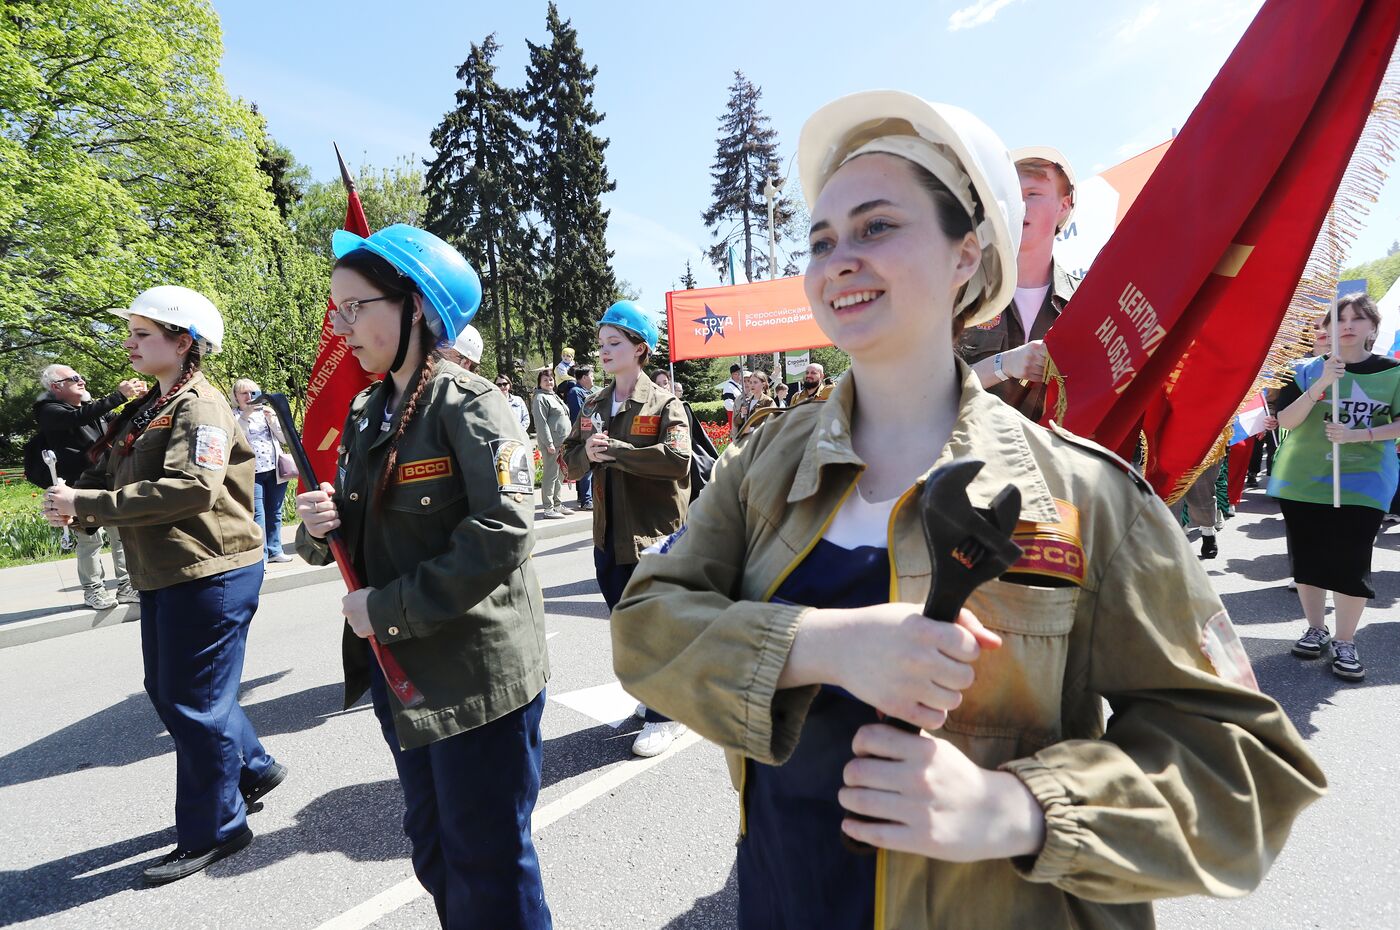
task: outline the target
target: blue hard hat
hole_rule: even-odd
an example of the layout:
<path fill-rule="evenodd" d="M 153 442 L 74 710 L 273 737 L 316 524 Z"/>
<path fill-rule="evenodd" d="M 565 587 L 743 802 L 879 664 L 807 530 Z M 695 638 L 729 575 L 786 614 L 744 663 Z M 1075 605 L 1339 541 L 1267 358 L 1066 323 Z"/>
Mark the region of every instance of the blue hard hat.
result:
<path fill-rule="evenodd" d="M 659 333 L 652 315 L 631 300 L 620 300 L 610 306 L 599 321 L 598 328 L 608 325 L 626 330 L 642 338 L 650 351 L 656 352 Z"/>
<path fill-rule="evenodd" d="M 431 327 L 441 342 L 451 344 L 471 321 L 480 307 L 482 289 L 479 276 L 463 256 L 448 243 L 429 232 L 404 224 L 395 224 L 380 230 L 366 238 L 344 230 L 334 231 L 332 238 L 332 251 L 338 259 L 358 249 L 365 249 L 383 258 L 416 284 L 426 299 L 440 325 Z"/>

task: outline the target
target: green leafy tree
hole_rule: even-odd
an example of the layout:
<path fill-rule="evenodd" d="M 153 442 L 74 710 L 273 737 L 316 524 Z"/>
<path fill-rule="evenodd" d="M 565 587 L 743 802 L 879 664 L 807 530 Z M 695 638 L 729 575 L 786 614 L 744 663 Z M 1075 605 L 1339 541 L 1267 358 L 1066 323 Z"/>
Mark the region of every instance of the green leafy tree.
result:
<path fill-rule="evenodd" d="M 1341 280 L 1365 279 L 1368 285 L 1367 290 L 1369 295 L 1379 301 L 1400 277 L 1400 250 L 1378 259 L 1343 270 L 1340 275 Z"/>
<path fill-rule="evenodd" d="M 524 331 L 513 310 L 521 308 L 520 323 L 539 318 L 538 251 L 542 245 L 526 218 L 532 201 L 525 169 L 530 157 L 530 136 L 522 123 L 524 104 L 521 92 L 500 86 L 493 61 L 499 47 L 493 34 L 479 44 L 472 44 L 467 60 L 455 72 L 464 85 L 456 91 L 455 108 L 447 113 L 430 138 L 437 155 L 426 166 L 427 228 L 457 246 L 483 274 L 483 303 L 477 324 L 498 357 L 511 358 L 527 343 Z"/>
<path fill-rule="evenodd" d="M 354 178 L 370 229 L 377 230 L 396 223 L 424 226 L 428 200 L 424 192 L 425 178 L 416 158 L 407 155 L 390 166 L 376 169 L 362 164 Z M 332 233 L 344 227 L 348 194 L 339 176 L 331 180 L 308 183 L 301 199 L 296 202 L 289 215 L 289 224 L 300 247 L 325 260 L 327 276 L 332 258 L 330 246 Z"/>
<path fill-rule="evenodd" d="M 548 44 L 527 43 L 529 50 L 525 95 L 527 114 L 535 123 L 532 175 L 535 179 L 535 212 L 545 224 L 542 252 L 544 275 L 541 295 L 550 359 L 557 359 L 566 344 L 576 348 L 592 344 L 596 319 L 613 299 L 617 287 L 605 238 L 608 213 L 602 206 L 602 195 L 614 189 L 603 158 L 608 142 L 593 130 L 605 118 L 593 106 L 594 80 L 598 69 L 586 65 L 575 28 L 560 16 L 553 1 L 547 8 Z"/>
<path fill-rule="evenodd" d="M 262 355 L 286 359 L 260 366 L 237 353 L 275 335 L 268 321 L 300 326 L 299 314 L 324 297 L 283 226 L 271 188 L 296 176 L 278 165 L 277 151 L 253 109 L 229 96 L 218 69 L 222 50 L 217 16 L 204 0 L 9 0 L 0 11 L 0 239 L 0 354 L 35 366 L 59 358 L 84 370 L 100 390 L 128 373 L 118 321 L 105 312 L 157 283 L 178 283 L 204 291 L 224 310 L 230 353 L 208 366 L 216 381 L 234 370 L 267 380 L 293 368 L 298 343 L 279 344 Z M 13 396 L 38 392 L 31 371 L 6 366 L 2 391 Z"/>
<path fill-rule="evenodd" d="M 766 233 L 768 229 L 767 202 L 764 195 L 765 181 L 782 177 L 776 131 L 772 128 L 770 119 L 760 111 L 761 89 L 748 80 L 741 71 L 736 71 L 725 112 L 719 119 L 720 129 L 715 160 L 712 164 L 712 204 L 701 216 L 717 241 L 708 252 L 709 261 L 723 274 L 727 267 L 729 245 L 736 244 L 742 252 L 745 273 L 750 280 L 768 276 Z M 794 211 L 790 201 L 780 193 L 775 205 L 774 224 L 779 236 L 787 236 L 793 225 Z"/>

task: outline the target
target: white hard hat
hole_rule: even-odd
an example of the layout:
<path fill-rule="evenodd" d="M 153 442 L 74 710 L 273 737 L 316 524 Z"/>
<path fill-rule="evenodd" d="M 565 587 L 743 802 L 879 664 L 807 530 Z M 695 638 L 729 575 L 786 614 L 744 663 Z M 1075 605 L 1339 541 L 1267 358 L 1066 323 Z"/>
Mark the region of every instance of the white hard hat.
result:
<path fill-rule="evenodd" d="M 461 354 L 473 363 L 480 363 L 484 346 L 483 340 L 478 330 L 468 323 L 457 337 L 453 344 L 453 349 Z"/>
<path fill-rule="evenodd" d="M 136 297 L 128 308 L 114 308 L 109 311 L 128 320 L 133 314 L 145 317 L 156 322 L 179 327 L 188 330 L 199 346 L 202 357 L 217 354 L 221 351 L 225 324 L 219 311 L 212 302 L 202 294 L 189 288 L 175 285 L 163 285 L 146 290 Z"/>
<path fill-rule="evenodd" d="M 846 95 L 822 107 L 803 125 L 798 148 L 798 168 L 809 209 L 828 180 L 854 151 L 881 138 L 908 136 L 939 146 L 930 159 L 966 178 L 962 185 L 920 155 L 930 147 L 910 144 L 910 150 L 893 152 L 916 162 L 939 178 L 970 211 L 982 254 L 981 265 L 967 286 L 959 306 L 968 327 L 989 320 L 1012 302 L 1016 281 L 1016 264 L 1024 213 L 1019 181 L 1006 146 L 986 124 L 969 112 L 953 105 L 930 102 L 906 92 L 883 90 Z"/>
<path fill-rule="evenodd" d="M 1040 160 L 1053 164 L 1063 172 L 1068 183 L 1070 200 L 1070 208 L 1065 218 L 1057 227 L 1057 232 L 1068 226 L 1072 218 L 1077 198 L 1076 176 L 1068 160 L 1058 149 L 1048 146 L 1026 146 L 1011 150 L 1011 158 L 1015 164 L 1031 160 Z"/>

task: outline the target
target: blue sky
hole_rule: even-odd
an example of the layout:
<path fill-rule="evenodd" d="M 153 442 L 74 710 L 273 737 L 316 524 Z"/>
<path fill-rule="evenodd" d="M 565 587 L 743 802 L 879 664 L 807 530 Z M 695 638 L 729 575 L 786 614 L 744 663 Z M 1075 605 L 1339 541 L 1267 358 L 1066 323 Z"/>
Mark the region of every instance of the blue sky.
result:
<path fill-rule="evenodd" d="M 627 0 L 559 0 L 560 12 L 576 26 L 587 60 L 598 68 L 595 104 L 607 116 L 599 131 L 611 140 L 606 159 L 618 189 L 605 199 L 611 211 L 608 234 L 616 271 L 641 291 L 643 304 L 658 310 L 690 257 L 702 286 L 719 282 L 700 252 L 712 241 L 700 218 L 709 201 L 717 125 L 736 68 L 763 89 L 762 105 L 777 130 L 785 161 L 792 155 L 802 123 L 815 108 L 843 93 L 890 86 L 962 106 L 984 118 L 1009 145 L 1052 144 L 1064 151 L 1083 178 L 1167 139 L 1185 120 L 1261 4 L 1261 0 L 957 0 L 776 3 L 772 2 L 640 3 Z M 386 166 L 405 155 L 429 156 L 428 134 L 453 102 L 455 71 L 473 43 L 494 32 L 500 45 L 498 78 L 514 87 L 523 84 L 527 40 L 545 42 L 545 0 L 492 3 L 428 0 L 402 2 L 213 0 L 224 28 L 224 73 L 231 93 L 258 102 L 273 134 L 322 180 L 337 176 L 331 140 L 337 140 L 352 166 Z M 1392 178 L 1351 253 L 1356 261 L 1380 257 L 1400 234 L 1400 182 Z"/>

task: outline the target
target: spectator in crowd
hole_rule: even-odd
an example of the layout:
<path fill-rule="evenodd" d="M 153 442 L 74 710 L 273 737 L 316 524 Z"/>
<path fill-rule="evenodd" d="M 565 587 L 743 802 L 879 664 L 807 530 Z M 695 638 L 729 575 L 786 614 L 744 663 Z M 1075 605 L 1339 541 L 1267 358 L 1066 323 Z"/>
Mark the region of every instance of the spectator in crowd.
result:
<path fill-rule="evenodd" d="M 651 377 L 654 383 L 658 388 L 674 395 L 675 394 L 669 374 L 665 369 L 659 368 L 653 370 Z"/>
<path fill-rule="evenodd" d="M 785 383 L 779 382 L 773 389 L 774 393 L 773 397 L 775 405 L 780 408 L 788 407 L 787 402 L 788 387 Z"/>
<path fill-rule="evenodd" d="M 505 397 L 520 423 L 522 428 L 528 432 L 530 425 L 530 413 L 524 400 L 512 392 L 512 384 L 508 376 L 499 373 L 494 381 L 497 387 Z"/>
<path fill-rule="evenodd" d="M 574 381 L 574 386 L 565 397 L 569 412 L 571 428 L 577 424 L 580 411 L 593 390 L 593 375 L 591 366 L 581 365 L 570 369 L 570 374 Z M 575 481 L 578 497 L 577 510 L 588 511 L 593 510 L 592 487 L 592 476 L 591 471 L 579 477 Z"/>
<path fill-rule="evenodd" d="M 1315 659 L 1330 651 L 1332 673 L 1347 681 L 1363 680 L 1365 673 L 1354 639 L 1367 601 L 1376 595 L 1370 577 L 1374 542 L 1400 482 L 1395 440 L 1400 437 L 1400 361 L 1371 353 L 1381 318 L 1374 301 L 1366 295 L 1346 295 L 1337 304 L 1338 341 L 1330 355 L 1307 360 L 1297 367 L 1294 382 L 1280 391 L 1278 421 L 1289 433 L 1279 449 L 1268 492 L 1280 501 L 1298 594 L 1308 627 L 1291 651 L 1300 658 Z M 1333 508 L 1333 442 L 1339 460 L 1342 485 L 1339 508 Z M 1335 639 L 1325 623 L 1326 592 L 1332 592 L 1337 629 Z M 1329 392 L 1335 388 L 1341 397 L 1338 421 L 1332 422 Z"/>
<path fill-rule="evenodd" d="M 564 381 L 569 375 L 570 369 L 574 368 L 576 361 L 576 354 L 574 349 L 570 347 L 564 347 L 561 352 L 561 361 L 555 366 L 554 373 L 556 381 Z"/>
<path fill-rule="evenodd" d="M 572 510 L 564 507 L 561 497 L 563 484 L 563 477 L 560 460 L 564 441 L 568 436 L 571 424 L 567 406 L 554 391 L 554 373 L 545 368 L 537 375 L 537 388 L 533 398 L 537 445 L 541 456 L 542 476 L 541 490 L 544 508 L 541 517 L 547 519 L 562 519 L 572 514 Z"/>
<path fill-rule="evenodd" d="M 88 465 L 87 453 L 102 436 L 104 417 L 136 395 L 146 393 L 146 383 L 139 379 L 122 380 L 114 391 L 99 399 L 91 398 L 84 377 L 67 365 L 53 363 L 41 371 L 40 380 L 45 392 L 34 402 L 33 413 L 45 447 L 56 453 L 56 473 L 65 483 L 74 484 Z M 103 528 L 77 527 L 74 533 L 78 577 L 85 605 L 98 610 L 109 609 L 119 604 L 139 604 L 139 596 L 130 583 L 120 532 L 115 527 Z M 101 551 L 105 537 L 110 542 L 117 587 L 116 596 L 105 589 Z"/>
<path fill-rule="evenodd" d="M 802 381 L 789 399 L 788 406 L 795 407 L 802 404 L 818 400 L 824 400 L 830 393 L 834 385 L 831 379 L 826 378 L 823 365 L 814 362 L 808 365 Z"/>
<path fill-rule="evenodd" d="M 853 363 L 826 402 L 788 411 L 719 462 L 686 527 L 642 561 L 612 616 L 614 668 L 623 687 L 725 749 L 742 796 L 736 872 L 741 927 L 905 927 L 992 928 L 1151 927 L 1153 898 L 1206 893 L 1239 896 L 1261 881 L 1299 811 L 1322 795 L 1326 780 L 1278 702 L 1259 692 L 1239 637 L 1166 507 L 1114 456 L 1079 438 L 1038 426 L 987 393 L 953 349 L 960 327 L 988 320 L 1010 301 L 1022 210 L 1012 161 L 992 131 L 966 111 L 885 90 L 838 99 L 810 118 L 796 156 L 812 219 L 805 289 L 817 323 Z M 1005 577 L 982 586 L 952 622 L 930 623 L 922 612 L 933 579 L 917 495 L 934 465 L 963 457 L 983 462 L 970 493 L 979 504 L 1008 484 L 1021 489 L 1021 524 L 1077 565 L 1049 561 L 1029 546 Z M 843 844 L 842 835 L 880 850 L 863 857 Z"/>
<path fill-rule="evenodd" d="M 610 610 L 616 606 L 645 549 L 664 540 L 683 525 L 688 510 L 691 457 L 690 427 L 681 400 L 654 386 L 644 369 L 658 342 L 658 331 L 653 317 L 632 301 L 622 300 L 609 307 L 598 322 L 600 366 L 613 378 L 610 384 L 585 402 L 563 449 L 567 473 L 576 480 L 591 470 L 595 475 L 598 505 L 593 512 L 594 561 L 599 588 Z M 645 723 L 631 747 L 634 754 L 646 757 L 660 755 L 687 729 L 651 708 L 637 708 Z"/>
<path fill-rule="evenodd" d="M 248 629 L 257 608 L 264 571 L 262 534 L 253 520 L 254 455 L 225 399 L 202 374 L 202 360 L 221 351 L 224 332 L 222 314 L 205 296 L 185 287 L 167 285 L 143 291 L 127 309 L 111 311 L 125 320 L 128 333 L 123 345 L 135 370 L 152 378 L 156 386 L 125 407 L 88 454 L 95 465 L 70 486 L 58 485 L 46 491 L 46 516 L 53 525 L 122 526 L 133 586 L 140 591 L 144 687 L 174 746 L 176 847 L 142 871 L 147 884 L 158 885 L 180 880 L 246 847 L 254 837 L 247 823 L 248 808 L 283 781 L 287 770 L 267 753 L 238 701 Z"/>
<path fill-rule="evenodd" d="M 235 418 L 252 446 L 255 456 L 255 480 L 254 489 L 255 521 L 263 531 L 265 559 L 270 563 L 293 562 L 293 557 L 283 551 L 281 539 L 282 513 L 288 481 L 294 473 L 283 474 L 278 462 L 285 461 L 282 445 L 286 440 L 275 412 L 269 407 L 253 400 L 261 391 L 253 380 L 244 378 L 234 384 Z"/>
<path fill-rule="evenodd" d="M 1022 412 L 1028 418 L 1038 421 L 1043 411 L 1047 358 L 1044 337 L 1071 297 L 1078 283 L 1053 258 L 1054 237 L 1067 226 L 1072 216 L 1076 197 L 1074 174 L 1066 158 L 1054 148 L 1038 146 L 1013 151 L 1026 215 L 1017 261 L 1017 277 L 1013 300 L 989 321 L 964 330 L 958 350 L 979 376 L 983 386 Z"/>
<path fill-rule="evenodd" d="M 672 383 L 675 397 L 683 399 L 684 395 L 684 384 L 678 380 Z"/>
<path fill-rule="evenodd" d="M 730 426 L 732 431 L 735 411 L 738 402 L 745 392 L 745 383 L 746 373 L 740 364 L 732 364 L 729 379 L 721 385 L 721 393 L 728 416 Z"/>

